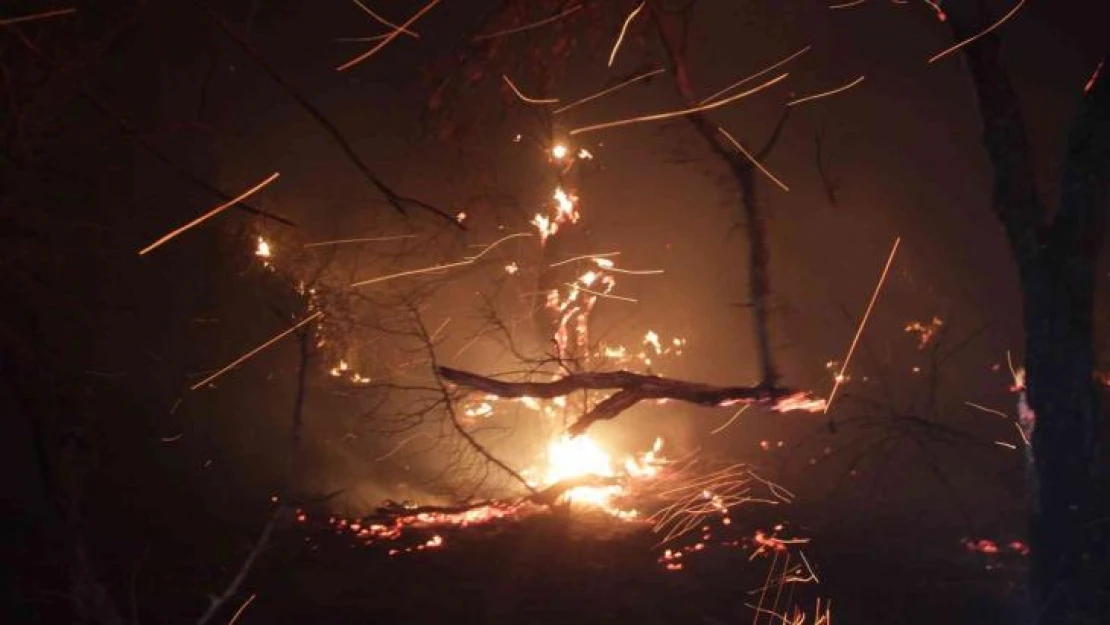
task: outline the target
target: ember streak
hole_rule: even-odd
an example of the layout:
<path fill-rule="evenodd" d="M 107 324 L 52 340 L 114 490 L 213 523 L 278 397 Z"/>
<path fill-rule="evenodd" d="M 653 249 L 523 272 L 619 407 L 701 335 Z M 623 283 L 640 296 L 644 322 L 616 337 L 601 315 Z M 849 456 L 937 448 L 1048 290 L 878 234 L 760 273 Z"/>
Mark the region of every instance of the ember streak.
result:
<path fill-rule="evenodd" d="M 1106 468 L 1110 298 L 1104 235 L 1110 179 L 1110 78 L 1104 26 L 1082 0 L 695 0 L 425 0 L 340 2 L 78 0 L 0 10 L 0 354 L 6 520 L 17 521 L 1 555 L 16 568 L 11 623 L 490 623 L 629 622 L 776 625 L 1015 622 L 1035 616 L 1042 625 L 1103 622 L 1110 611 L 1110 476 Z"/>

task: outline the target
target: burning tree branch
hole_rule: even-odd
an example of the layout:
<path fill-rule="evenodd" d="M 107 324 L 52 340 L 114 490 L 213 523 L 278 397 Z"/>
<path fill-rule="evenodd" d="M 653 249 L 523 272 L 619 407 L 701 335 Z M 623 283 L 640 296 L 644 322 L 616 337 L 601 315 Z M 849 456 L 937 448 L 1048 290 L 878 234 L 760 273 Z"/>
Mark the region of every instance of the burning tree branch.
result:
<path fill-rule="evenodd" d="M 625 371 L 611 371 L 572 373 L 548 382 L 511 382 L 439 365 L 436 370 L 442 378 L 460 386 L 492 394 L 502 398 L 534 397 L 546 399 L 565 396 L 581 390 L 617 390 L 614 394 L 599 403 L 568 427 L 568 433 L 572 436 L 580 435 L 598 421 L 612 419 L 641 401 L 657 399 L 669 399 L 706 406 L 718 406 L 741 402 L 775 402 L 776 410 L 809 409 L 820 409 L 824 402 L 792 390 L 761 386 L 717 386 Z"/>

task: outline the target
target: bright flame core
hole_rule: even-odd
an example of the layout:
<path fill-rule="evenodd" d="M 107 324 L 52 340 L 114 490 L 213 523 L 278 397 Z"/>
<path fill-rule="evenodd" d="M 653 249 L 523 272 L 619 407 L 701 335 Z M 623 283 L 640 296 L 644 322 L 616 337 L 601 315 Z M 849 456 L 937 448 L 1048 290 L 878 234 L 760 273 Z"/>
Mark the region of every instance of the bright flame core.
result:
<path fill-rule="evenodd" d="M 615 468 L 611 456 L 594 440 L 587 435 L 581 435 L 573 438 L 563 435 L 548 444 L 546 465 L 542 471 L 542 485 L 546 487 L 570 480 L 591 477 L 613 480 L 612 484 L 593 486 L 579 486 L 568 489 L 561 499 L 572 504 L 601 509 L 620 518 L 632 518 L 638 515 L 635 510 L 623 510 L 614 501 L 627 492 L 629 480 L 651 478 L 657 474 L 662 461 L 658 456 L 663 440 L 657 438 L 652 450 L 637 457 L 627 457 L 619 470 Z"/>

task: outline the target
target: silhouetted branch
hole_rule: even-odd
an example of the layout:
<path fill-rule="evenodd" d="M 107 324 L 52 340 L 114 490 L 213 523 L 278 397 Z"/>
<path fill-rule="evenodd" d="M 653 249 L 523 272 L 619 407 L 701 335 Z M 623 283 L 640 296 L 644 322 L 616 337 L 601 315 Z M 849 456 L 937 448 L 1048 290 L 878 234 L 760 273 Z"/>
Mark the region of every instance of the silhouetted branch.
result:
<path fill-rule="evenodd" d="M 414 206 L 432 213 L 449 222 L 455 227 L 465 229 L 456 218 L 440 209 L 420 200 L 400 195 L 370 170 L 347 139 L 331 121 L 290 83 L 252 46 L 225 20 L 206 3 L 201 0 L 193 0 L 247 56 L 325 130 L 352 164 L 399 213 L 406 214 L 406 206 Z"/>
<path fill-rule="evenodd" d="M 442 378 L 460 386 L 489 393 L 502 398 L 534 397 L 547 399 L 564 396 L 583 390 L 616 390 L 617 392 L 599 403 L 568 428 L 568 433 L 573 436 L 583 433 L 595 422 L 614 418 L 640 401 L 658 399 L 676 400 L 706 406 L 716 406 L 739 402 L 764 402 L 784 399 L 798 394 L 793 390 L 755 386 L 731 386 L 723 387 L 624 371 L 611 371 L 572 373 L 548 382 L 509 382 L 465 371 L 440 366 L 435 370 Z"/>
<path fill-rule="evenodd" d="M 717 126 L 702 111 L 685 115 L 710 149 L 728 168 L 736 184 L 741 210 L 746 220 L 749 249 L 749 302 L 752 308 L 753 324 L 759 362 L 761 385 L 774 388 L 779 376 L 772 355 L 769 322 L 770 312 L 769 308 L 770 288 L 768 268 L 768 250 L 764 221 L 756 193 L 755 162 L 746 155 L 729 148 L 722 140 Z M 657 3 L 649 3 L 650 15 L 662 44 L 667 53 L 675 86 L 686 105 L 693 108 L 699 102 L 690 80 L 686 59 L 688 16 L 683 9 L 675 19 L 681 20 L 681 30 L 676 34 L 664 22 L 663 13 Z M 769 156 L 777 143 L 789 117 L 789 106 L 779 119 L 769 139 L 754 159 L 760 161 Z"/>

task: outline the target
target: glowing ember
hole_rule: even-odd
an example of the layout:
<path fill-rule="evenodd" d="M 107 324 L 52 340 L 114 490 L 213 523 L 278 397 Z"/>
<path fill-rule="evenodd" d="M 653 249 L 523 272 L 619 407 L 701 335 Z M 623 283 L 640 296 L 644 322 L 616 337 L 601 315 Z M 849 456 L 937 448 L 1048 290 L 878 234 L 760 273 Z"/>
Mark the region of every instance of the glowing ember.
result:
<path fill-rule="evenodd" d="M 553 159 L 559 160 L 563 159 L 568 155 L 569 151 L 566 145 L 560 144 L 555 144 L 551 149 L 551 155 Z"/>
<path fill-rule="evenodd" d="M 272 253 L 270 244 L 263 238 L 260 235 L 257 239 L 257 245 L 255 251 L 255 255 L 261 258 L 270 258 Z"/>

